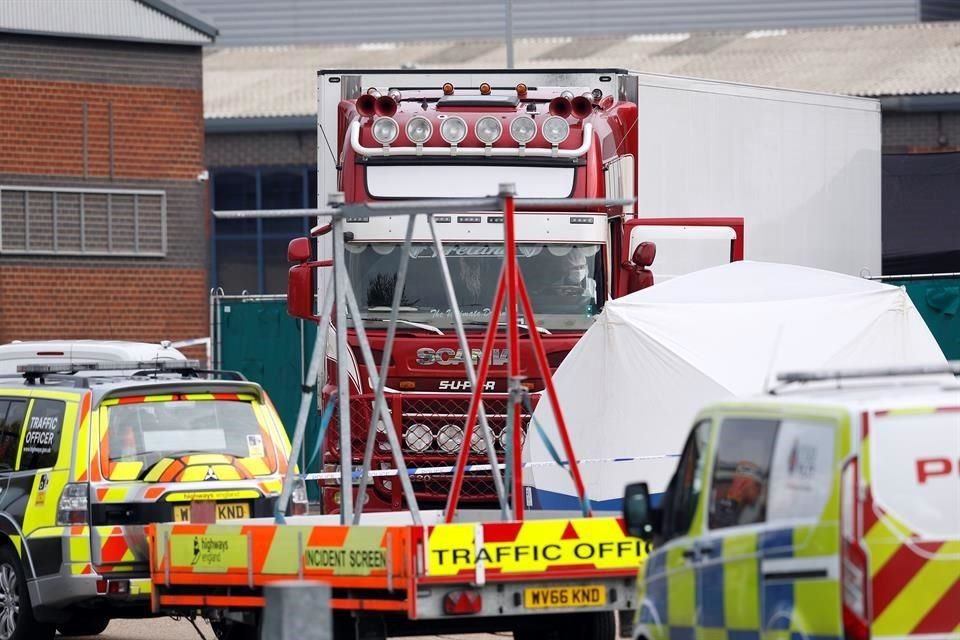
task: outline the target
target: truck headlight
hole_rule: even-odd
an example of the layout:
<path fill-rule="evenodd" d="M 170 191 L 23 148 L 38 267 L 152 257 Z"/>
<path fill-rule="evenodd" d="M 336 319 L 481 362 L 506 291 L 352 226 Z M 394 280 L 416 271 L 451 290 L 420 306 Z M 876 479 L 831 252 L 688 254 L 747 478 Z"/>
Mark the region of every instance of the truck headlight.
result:
<path fill-rule="evenodd" d="M 463 430 L 459 425 L 451 424 L 447 424 L 440 428 L 437 437 L 437 442 L 440 449 L 448 453 L 452 453 L 460 449 L 463 443 L 463 438 L 464 434 Z"/>
<path fill-rule="evenodd" d="M 521 145 L 526 145 L 536 136 L 537 128 L 535 121 L 529 116 L 524 115 L 514 118 L 510 125 L 510 134 L 513 140 Z"/>
<path fill-rule="evenodd" d="M 407 138 L 415 144 L 422 144 L 426 142 L 431 138 L 433 131 L 433 125 L 428 119 L 422 116 L 413 116 L 407 123 L 405 129 Z"/>
<path fill-rule="evenodd" d="M 416 453 L 421 453 L 429 449 L 433 441 L 433 436 L 428 426 L 421 423 L 415 423 L 406 429 L 404 433 L 404 441 L 408 448 Z"/>
<path fill-rule="evenodd" d="M 449 144 L 453 145 L 461 143 L 465 139 L 468 130 L 465 121 L 458 116 L 454 116 L 444 119 L 440 126 L 440 133 L 443 140 Z"/>
<path fill-rule="evenodd" d="M 498 118 L 490 116 L 485 116 L 478 120 L 475 127 L 475 133 L 478 139 L 483 143 L 487 145 L 491 145 L 499 139 L 502 133 L 502 126 Z"/>
<path fill-rule="evenodd" d="M 382 117 L 375 120 L 372 129 L 373 136 L 377 142 L 383 145 L 388 145 L 395 141 L 399 132 L 399 128 L 397 123 L 393 118 L 387 117 Z"/>
<path fill-rule="evenodd" d="M 561 143 L 566 140 L 569 135 L 570 131 L 569 125 L 565 119 L 557 116 L 550 116 L 542 123 L 542 132 L 545 139 L 550 143 L 555 145 Z"/>

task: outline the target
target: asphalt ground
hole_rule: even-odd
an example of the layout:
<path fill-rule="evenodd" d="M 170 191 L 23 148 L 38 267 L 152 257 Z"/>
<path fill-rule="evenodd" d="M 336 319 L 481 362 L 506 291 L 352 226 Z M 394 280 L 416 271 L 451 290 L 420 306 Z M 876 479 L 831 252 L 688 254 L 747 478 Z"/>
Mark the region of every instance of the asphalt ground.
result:
<path fill-rule="evenodd" d="M 91 636 L 88 640 L 200 640 L 200 637 L 187 620 L 175 620 L 168 618 L 141 620 L 116 620 L 112 622 L 105 632 L 97 636 Z M 512 637 L 511 634 L 463 634 L 453 636 L 449 635 L 424 637 L 419 640 L 504 640 Z M 213 633 L 207 624 L 199 621 L 198 626 L 207 640 L 214 640 Z"/>

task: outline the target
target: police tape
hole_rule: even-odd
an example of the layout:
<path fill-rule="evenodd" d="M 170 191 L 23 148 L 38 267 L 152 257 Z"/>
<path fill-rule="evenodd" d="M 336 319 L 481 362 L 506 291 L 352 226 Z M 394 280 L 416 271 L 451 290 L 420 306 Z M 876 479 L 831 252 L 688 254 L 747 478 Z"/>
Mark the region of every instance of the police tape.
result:
<path fill-rule="evenodd" d="M 625 457 L 584 459 L 576 461 L 578 465 L 603 463 L 618 463 L 657 460 L 679 458 L 680 454 L 660 454 L 660 455 Z M 449 474 L 455 472 L 456 466 L 444 466 L 440 467 L 419 467 L 406 469 L 407 474 L 411 476 L 417 476 L 443 474 Z M 342 478 L 339 470 L 333 472 L 311 473 L 301 476 L 305 480 L 338 480 Z M 399 470 L 395 469 L 370 470 L 368 477 L 389 477 L 399 475 Z M 491 471 L 493 465 L 487 464 L 474 464 L 465 466 L 465 472 L 476 472 Z M 548 466 L 558 466 L 554 461 L 525 462 L 521 465 L 523 469 Z M 355 481 L 359 480 L 363 474 L 362 468 L 355 468 L 351 475 L 351 479 Z M 506 468 L 505 464 L 501 463 L 497 465 L 498 471 Z M 563 462 L 561 466 L 567 466 L 569 462 Z"/>

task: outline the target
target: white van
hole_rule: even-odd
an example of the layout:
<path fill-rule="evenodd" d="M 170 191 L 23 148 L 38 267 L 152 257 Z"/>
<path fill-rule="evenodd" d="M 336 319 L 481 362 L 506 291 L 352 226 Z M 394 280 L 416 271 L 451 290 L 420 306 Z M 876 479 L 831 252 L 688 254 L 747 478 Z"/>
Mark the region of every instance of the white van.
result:
<path fill-rule="evenodd" d="M 860 373 L 795 376 L 767 397 L 717 403 L 704 408 L 696 419 L 675 474 L 658 504 L 642 482 L 627 487 L 624 505 L 627 530 L 653 544 L 640 575 L 635 640 L 691 638 L 846 638 L 850 640 L 960 639 L 960 381 L 952 376 L 866 376 Z M 952 363 L 953 373 L 960 377 L 960 363 Z"/>
<path fill-rule="evenodd" d="M 126 341 L 98 340 L 44 340 L 40 341 L 15 341 L 8 344 L 0 345 L 0 375 L 17 373 L 17 367 L 21 365 L 50 363 L 74 363 L 144 362 L 174 360 L 186 360 L 185 356 L 167 342 L 156 344 Z"/>

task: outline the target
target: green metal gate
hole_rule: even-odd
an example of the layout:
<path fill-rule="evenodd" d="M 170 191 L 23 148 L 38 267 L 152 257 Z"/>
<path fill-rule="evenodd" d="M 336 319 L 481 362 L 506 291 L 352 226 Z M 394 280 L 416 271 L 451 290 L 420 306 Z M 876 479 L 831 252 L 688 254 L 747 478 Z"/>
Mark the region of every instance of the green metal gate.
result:
<path fill-rule="evenodd" d="M 304 369 L 316 336 L 316 324 L 293 318 L 287 315 L 286 295 L 232 296 L 215 294 L 211 298 L 211 328 L 212 348 L 215 368 L 239 371 L 249 379 L 262 385 L 272 400 L 291 439 L 299 409 Z M 309 456 L 315 449 L 319 418 L 318 411 L 312 410 L 308 419 L 305 452 Z M 307 472 L 319 471 L 316 461 Z M 305 467 L 303 455 L 301 457 L 301 470 Z M 309 487 L 313 498 L 315 487 Z"/>
<path fill-rule="evenodd" d="M 948 360 L 960 360 L 960 273 L 946 273 L 905 276 L 885 276 L 877 279 L 887 284 L 904 287 L 943 351 Z"/>

